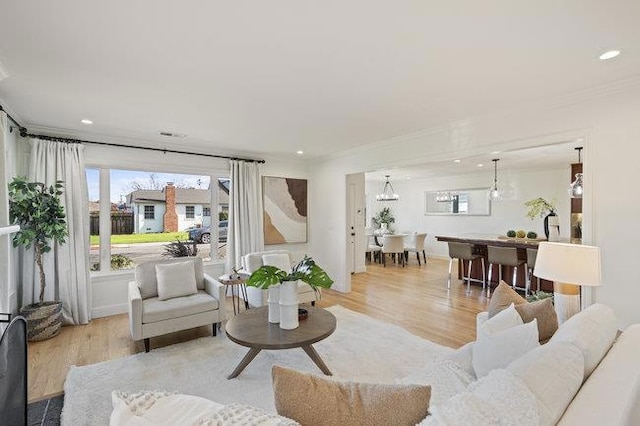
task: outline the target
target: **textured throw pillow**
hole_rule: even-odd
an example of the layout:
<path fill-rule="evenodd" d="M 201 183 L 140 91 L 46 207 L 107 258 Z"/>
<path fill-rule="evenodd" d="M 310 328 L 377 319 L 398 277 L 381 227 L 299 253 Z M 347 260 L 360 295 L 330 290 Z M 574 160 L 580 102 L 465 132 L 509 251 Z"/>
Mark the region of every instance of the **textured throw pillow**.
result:
<path fill-rule="evenodd" d="M 490 333 L 494 333 L 502 331 L 515 326 L 521 325 L 524 323 L 521 317 L 517 311 L 514 304 L 512 302 L 508 307 L 487 320 L 480 326 L 484 331 Z"/>
<path fill-rule="evenodd" d="M 288 254 L 281 253 L 279 254 L 266 254 L 262 256 L 263 264 L 266 266 L 273 266 L 286 272 L 289 272 L 291 269 L 291 265 L 290 258 Z"/>
<path fill-rule="evenodd" d="M 510 364 L 506 369 L 522 380 L 535 396 L 541 425 L 547 425 L 551 426 L 556 424 L 581 386 L 584 373 L 584 358 L 581 351 L 571 343 L 550 343 L 532 350 Z"/>
<path fill-rule="evenodd" d="M 561 325 L 548 343 L 567 342 L 572 343 L 578 347 L 582 352 L 584 356 L 585 368 L 585 379 L 589 376 L 598 365 L 604 356 L 609 350 L 615 339 L 617 332 L 617 321 L 614 313 L 612 309 L 604 305 L 595 303 L 586 309 L 573 316 Z"/>
<path fill-rule="evenodd" d="M 427 416 L 431 391 L 431 386 L 407 385 L 393 385 L 357 383 L 342 383 L 280 367 L 274 365 L 272 373 L 275 404 L 278 414 L 294 420 L 303 425 L 325 426 L 360 425 L 415 425 Z"/>
<path fill-rule="evenodd" d="M 499 285 L 497 286 L 492 295 L 487 308 L 487 311 L 490 318 L 494 316 L 499 312 L 507 308 L 511 304 L 520 305 L 518 304 L 526 303 L 526 299 L 519 295 L 513 288 L 503 281 L 500 281 Z"/>
<path fill-rule="evenodd" d="M 551 298 L 516 305 L 515 308 L 525 324 L 531 321 L 535 318 L 537 321 L 540 341 L 543 342 L 551 338 L 558 328 L 558 322 L 557 315 L 552 302 Z"/>
<path fill-rule="evenodd" d="M 516 326 L 499 331 L 493 332 L 489 331 L 485 324 L 480 327 L 476 342 L 473 348 L 472 363 L 477 377 L 480 378 L 486 375 L 491 371 L 495 369 L 504 368 L 516 359 L 533 349 L 539 346 L 538 335 L 537 320 L 534 319 L 532 322 Z"/>
<path fill-rule="evenodd" d="M 183 262 L 163 264 L 159 264 L 155 265 L 158 285 L 158 300 L 167 300 L 172 298 L 192 295 L 197 293 L 197 286 L 195 276 L 195 268 L 193 262 Z"/>

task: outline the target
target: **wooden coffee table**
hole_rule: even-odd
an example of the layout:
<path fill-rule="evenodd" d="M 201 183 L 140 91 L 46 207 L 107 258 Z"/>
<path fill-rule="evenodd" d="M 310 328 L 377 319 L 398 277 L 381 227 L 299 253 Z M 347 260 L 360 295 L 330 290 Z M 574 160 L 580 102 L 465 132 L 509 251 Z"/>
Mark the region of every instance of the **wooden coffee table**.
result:
<path fill-rule="evenodd" d="M 297 348 L 302 348 L 326 376 L 332 374 L 319 355 L 311 345 L 316 342 L 320 341 L 331 335 L 336 330 L 336 319 L 333 314 L 321 308 L 304 306 L 309 313 L 307 318 L 299 321 L 299 327 L 293 330 L 283 330 L 276 324 L 268 323 L 268 307 L 257 308 L 240 313 L 229 320 L 225 326 L 227 335 L 234 343 L 251 348 L 231 374 L 227 378 L 232 379 L 238 376 L 256 356 L 262 350 L 275 350 Z"/>

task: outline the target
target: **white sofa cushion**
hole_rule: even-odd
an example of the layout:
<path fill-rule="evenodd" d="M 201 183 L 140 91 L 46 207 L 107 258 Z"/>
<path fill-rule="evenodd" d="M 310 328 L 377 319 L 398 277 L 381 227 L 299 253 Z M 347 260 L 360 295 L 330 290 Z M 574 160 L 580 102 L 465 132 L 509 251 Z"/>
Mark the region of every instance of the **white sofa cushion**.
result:
<path fill-rule="evenodd" d="M 209 311 L 217 310 L 219 306 L 219 301 L 204 291 L 200 290 L 195 294 L 188 296 L 161 301 L 158 297 L 144 299 L 143 304 L 142 323 L 145 324 L 182 317 Z"/>
<path fill-rule="evenodd" d="M 268 266 L 273 266 L 286 272 L 290 272 L 292 267 L 289 254 L 274 253 L 272 254 L 263 254 L 262 259 L 263 265 Z"/>
<path fill-rule="evenodd" d="M 472 352 L 472 363 L 477 377 L 480 378 L 486 375 L 492 370 L 506 367 L 514 360 L 531 350 L 539 346 L 538 337 L 537 319 L 531 322 L 494 332 L 489 331 L 487 326 L 488 321 L 480 327 L 478 336 Z"/>
<path fill-rule="evenodd" d="M 156 265 L 161 264 L 179 263 L 188 262 L 193 262 L 195 273 L 196 286 L 198 290 L 202 290 L 205 288 L 202 258 L 196 257 L 185 260 L 185 258 L 167 259 L 146 262 L 136 266 L 135 273 L 135 280 L 139 288 L 142 299 L 158 296 L 157 283 Z"/>
<path fill-rule="evenodd" d="M 585 364 L 585 379 L 590 375 L 600 362 L 610 348 L 614 341 L 617 333 L 617 323 L 615 315 L 612 309 L 604 305 L 596 303 L 568 319 L 564 324 L 562 324 L 550 340 L 549 343 L 567 342 L 572 343 L 578 347 L 583 353 Z"/>
<path fill-rule="evenodd" d="M 157 276 L 158 296 L 158 300 L 166 300 L 179 297 L 188 296 L 194 294 L 198 291 L 195 278 L 195 270 L 193 262 L 188 261 L 166 264 L 157 264 L 155 267 Z"/>
<path fill-rule="evenodd" d="M 291 264 L 291 253 L 287 250 L 272 250 L 270 251 L 256 252 L 247 254 L 243 258 L 243 269 L 248 273 L 252 273 L 263 265 L 263 260 L 262 256 L 266 254 L 284 254 L 290 257 L 289 261 Z"/>
<path fill-rule="evenodd" d="M 634 324 L 627 328 L 617 340 L 599 365 L 582 386 L 580 390 L 569 406 L 558 424 L 562 426 L 607 425 L 615 425 L 634 426 L 640 424 L 640 390 L 637 385 L 640 374 L 640 324 Z"/>
<path fill-rule="evenodd" d="M 584 358 L 582 352 L 575 345 L 568 343 L 550 343 L 534 349 L 512 362 L 506 369 L 523 380 L 536 398 L 541 426 L 552 426 L 556 424 L 582 384 L 584 372 Z"/>

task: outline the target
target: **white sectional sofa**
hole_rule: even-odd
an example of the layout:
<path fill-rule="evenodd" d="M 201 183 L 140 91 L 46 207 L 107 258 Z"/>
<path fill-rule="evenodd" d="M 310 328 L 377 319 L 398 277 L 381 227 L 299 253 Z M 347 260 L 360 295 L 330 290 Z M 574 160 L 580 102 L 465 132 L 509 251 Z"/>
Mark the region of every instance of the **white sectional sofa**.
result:
<path fill-rule="evenodd" d="M 549 342 L 534 348 L 502 368 L 497 368 L 480 378 L 475 377 L 473 358 L 476 342 L 465 345 L 446 357 L 439 359 L 428 369 L 397 380 L 398 384 L 431 384 L 430 414 L 419 425 L 529 425 L 596 426 L 640 426 L 640 324 L 631 325 L 623 333 L 618 332 L 612 310 L 604 305 L 595 304 L 576 315 L 560 326 Z M 173 421 L 180 418 L 180 410 L 193 414 L 193 407 L 209 413 L 222 409 L 219 404 L 196 397 L 179 397 L 181 403 L 170 407 Z M 114 393 L 114 412 L 111 425 L 115 426 L 147 424 L 131 414 L 122 402 L 118 401 Z M 288 424 L 269 417 L 264 423 L 256 422 L 251 424 Z M 487 313 L 480 313 L 477 318 L 479 327 L 487 321 Z M 154 406 L 156 410 L 164 410 L 161 402 Z M 291 389 L 291 392 L 305 392 L 305 389 Z M 313 409 L 310 399 L 308 409 Z M 192 407 L 189 398 L 194 398 Z"/>

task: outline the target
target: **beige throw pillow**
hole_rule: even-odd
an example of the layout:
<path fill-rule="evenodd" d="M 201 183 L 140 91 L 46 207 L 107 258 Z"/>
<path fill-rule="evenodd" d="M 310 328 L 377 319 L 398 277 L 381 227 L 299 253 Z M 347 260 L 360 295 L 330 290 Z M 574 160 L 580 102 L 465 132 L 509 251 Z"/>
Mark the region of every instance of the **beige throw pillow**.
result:
<path fill-rule="evenodd" d="M 496 288 L 491 296 L 487 310 L 489 318 L 493 317 L 499 312 L 507 308 L 512 304 L 517 305 L 524 303 L 527 303 L 525 299 L 516 292 L 513 288 L 503 281 L 500 281 L 499 285 Z"/>
<path fill-rule="evenodd" d="M 192 295 L 197 293 L 197 286 L 195 278 L 195 269 L 193 261 L 175 263 L 159 264 L 155 265 L 158 285 L 158 300 L 167 300 L 172 298 Z"/>
<path fill-rule="evenodd" d="M 557 315 L 552 302 L 551 298 L 520 304 L 515 306 L 516 311 L 519 313 L 524 323 L 528 323 L 534 319 L 537 319 L 539 338 L 541 342 L 544 342 L 551 338 L 558 328 L 558 322 Z"/>
<path fill-rule="evenodd" d="M 338 382 L 280 367 L 274 365 L 272 372 L 275 406 L 279 415 L 295 420 L 304 426 L 323 426 L 394 425 L 415 425 L 427 416 L 432 386 L 370 384 L 362 383 Z"/>

